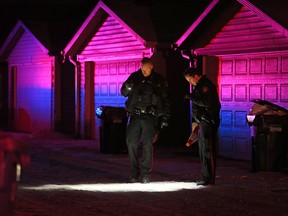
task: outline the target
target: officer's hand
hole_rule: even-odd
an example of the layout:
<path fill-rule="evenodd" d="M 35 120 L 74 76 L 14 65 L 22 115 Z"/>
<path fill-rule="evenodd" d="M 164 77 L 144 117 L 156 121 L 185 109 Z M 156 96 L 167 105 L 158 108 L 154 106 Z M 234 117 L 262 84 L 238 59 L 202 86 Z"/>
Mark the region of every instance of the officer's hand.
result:
<path fill-rule="evenodd" d="M 125 83 L 125 85 L 126 89 L 130 91 L 130 89 L 131 91 L 134 85 L 133 82 L 129 82 Z"/>
<path fill-rule="evenodd" d="M 163 129 L 164 127 L 168 127 L 168 125 L 169 125 L 167 120 L 162 120 L 161 123 L 160 128 Z"/>
<path fill-rule="evenodd" d="M 193 117 L 194 122 L 195 122 L 199 124 L 200 122 L 201 116 L 198 115 Z"/>

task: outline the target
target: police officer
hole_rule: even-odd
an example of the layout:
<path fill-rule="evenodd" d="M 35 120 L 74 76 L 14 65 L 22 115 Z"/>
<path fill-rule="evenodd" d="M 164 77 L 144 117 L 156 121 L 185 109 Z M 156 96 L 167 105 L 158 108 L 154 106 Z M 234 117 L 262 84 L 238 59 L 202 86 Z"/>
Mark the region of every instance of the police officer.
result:
<path fill-rule="evenodd" d="M 153 71 L 153 65 L 150 58 L 144 57 L 141 62 L 141 69 L 135 72 L 133 72 L 123 84 L 121 88 L 121 94 L 125 97 L 129 97 L 125 103 L 126 109 L 130 118 L 127 128 L 126 141 L 127 144 L 130 162 L 130 170 L 131 174 L 130 179 L 131 184 L 139 180 L 143 183 L 150 183 L 149 175 L 152 169 L 153 155 L 153 140 L 157 132 L 157 124 L 162 128 L 168 125 L 168 120 L 170 116 L 170 104 L 168 96 L 168 89 L 164 79 L 161 75 Z M 138 151 L 140 144 L 140 140 L 142 143 L 142 157 L 138 162 Z"/>
<path fill-rule="evenodd" d="M 184 73 L 185 78 L 193 87 L 192 94 L 185 95 L 185 98 L 192 100 L 192 123 L 195 122 L 199 125 L 198 143 L 199 149 L 199 154 L 201 165 L 201 178 L 195 183 L 198 185 L 211 185 L 215 184 L 216 156 L 217 133 L 220 121 L 219 113 L 221 108 L 219 98 L 216 87 L 206 76 L 202 74 L 202 71 L 197 68 L 191 68 L 193 67 L 187 69 Z"/>

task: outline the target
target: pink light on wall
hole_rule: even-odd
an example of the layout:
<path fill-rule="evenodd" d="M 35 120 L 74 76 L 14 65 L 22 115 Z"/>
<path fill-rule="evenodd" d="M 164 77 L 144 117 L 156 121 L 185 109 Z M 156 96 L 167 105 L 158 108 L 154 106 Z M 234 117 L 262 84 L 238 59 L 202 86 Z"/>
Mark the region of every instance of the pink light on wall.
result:
<path fill-rule="evenodd" d="M 16 104 L 18 112 L 18 116 L 17 116 L 19 123 L 18 130 L 30 132 L 36 130 L 43 128 L 50 129 L 51 125 L 52 88 L 51 87 L 51 64 L 45 65 L 21 66 L 17 68 L 16 94 L 15 96 L 17 101 Z"/>
<path fill-rule="evenodd" d="M 13 125 L 11 129 L 20 131 L 29 132 L 44 129 L 51 129 L 52 115 L 53 115 L 51 107 L 53 106 L 52 85 L 52 81 L 54 66 L 54 58 L 48 55 L 49 51 L 33 34 L 21 21 L 18 21 L 0 50 L 0 54 L 4 56 L 10 69 L 9 82 L 11 85 L 9 90 L 11 95 L 10 105 L 15 111 L 11 120 L 13 120 Z"/>

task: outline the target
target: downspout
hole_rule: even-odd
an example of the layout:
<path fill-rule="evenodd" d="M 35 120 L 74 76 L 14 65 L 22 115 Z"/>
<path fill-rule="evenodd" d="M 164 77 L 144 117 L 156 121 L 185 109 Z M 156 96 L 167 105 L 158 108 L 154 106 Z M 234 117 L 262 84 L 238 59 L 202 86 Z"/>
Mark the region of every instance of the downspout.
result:
<path fill-rule="evenodd" d="M 80 68 L 80 64 L 78 61 L 78 57 L 76 54 L 76 60 L 77 61 L 73 60 L 72 56 L 69 56 L 69 60 L 75 67 L 75 131 L 76 137 L 81 137 L 80 132 L 80 108 L 81 100 L 80 102 L 81 96 L 80 98 L 81 88 L 81 78 L 80 80 L 81 73 Z"/>
<path fill-rule="evenodd" d="M 56 57 L 54 57 L 54 58 L 51 62 L 51 95 L 50 95 L 51 97 L 50 102 L 51 106 L 50 111 L 50 127 L 52 131 L 55 131 L 55 113 L 54 115 L 55 109 L 55 72 L 56 68 L 55 67 Z"/>
<path fill-rule="evenodd" d="M 197 65 L 197 52 L 195 50 L 191 49 L 190 52 L 190 54 L 189 55 L 184 53 L 184 50 L 181 50 L 181 54 L 183 58 L 189 59 L 189 67 L 195 67 L 196 69 Z"/>

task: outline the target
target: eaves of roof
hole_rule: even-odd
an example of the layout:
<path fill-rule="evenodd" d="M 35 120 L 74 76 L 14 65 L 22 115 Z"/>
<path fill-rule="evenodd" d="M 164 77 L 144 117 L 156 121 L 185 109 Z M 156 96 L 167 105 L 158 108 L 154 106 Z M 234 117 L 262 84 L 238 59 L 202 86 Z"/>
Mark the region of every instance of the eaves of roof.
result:
<path fill-rule="evenodd" d="M 150 3 L 144 4 L 135 4 L 135 0 L 134 2 L 122 0 L 104 0 L 108 7 L 116 13 L 125 23 L 142 37 L 146 41 L 156 41 L 159 43 L 163 42 L 167 42 L 171 43 L 180 37 L 183 33 L 189 26 L 192 22 L 196 20 L 209 4 L 213 0 L 192 0 L 188 1 L 182 0 L 177 1 L 167 0 L 158 0 L 150 1 Z"/>
<path fill-rule="evenodd" d="M 152 5 L 151 10 L 151 15 L 153 23 L 157 36 L 158 42 L 168 42 L 172 44 L 176 41 L 182 36 L 192 23 L 196 21 L 197 19 L 203 12 L 212 1 L 213 0 L 198 0 L 184 1 L 178 0 L 180 1 L 169 1 L 165 2 L 159 1 Z"/>
<path fill-rule="evenodd" d="M 22 2 L 7 4 L 1 3 L 0 5 L 2 10 L 4 10 L 3 5 L 11 10 L 11 14 L 7 12 L 4 17 L 3 22 L 11 23 L 15 20 L 14 26 L 17 22 L 17 20 L 21 20 L 38 40 L 49 50 L 48 53 L 53 56 L 59 55 L 67 43 L 72 38 L 76 31 L 83 22 L 91 8 L 91 1 L 87 0 L 82 2 L 68 2 L 68 0 L 64 2 L 52 2 L 48 1 L 29 3 Z M 6 40 L 12 29 L 5 26 L 5 28 L 1 29 L 1 47 L 2 47 L 5 39 Z M 6 35 L 2 35 L 3 32 Z"/>
<path fill-rule="evenodd" d="M 280 25 L 287 29 L 288 29 L 288 18 L 287 14 L 288 2 L 287 0 L 261 0 L 263 1 L 255 0 L 250 0 L 248 1 L 268 16 Z M 239 2 L 243 2 L 240 0 L 239 0 Z"/>
<path fill-rule="evenodd" d="M 72 39 L 67 45 L 63 51 L 68 55 L 76 55 L 85 45 L 85 44 L 96 32 L 106 17 L 111 16 L 115 19 L 122 25 L 144 45 L 147 47 L 155 47 L 159 44 L 163 43 L 167 44 L 171 44 L 183 34 L 192 22 L 196 20 L 198 16 L 202 13 L 212 0 L 202 0 L 180 1 L 160 0 L 150 1 L 142 4 L 136 1 L 118 0 L 104 0 L 98 2 L 98 3 L 79 29 Z"/>
<path fill-rule="evenodd" d="M 241 8 L 242 5 L 235 0 L 220 0 L 213 8 L 213 9 L 209 11 L 202 20 L 193 30 L 183 41 L 179 46 L 178 49 L 186 50 L 195 49 L 201 47 L 203 47 L 209 43 L 213 38 L 228 22 Z M 193 23 L 190 24 L 193 25 Z"/>
<path fill-rule="evenodd" d="M 218 4 L 211 10 L 193 32 L 188 36 L 186 38 L 179 48 L 185 50 L 195 49 L 203 47 L 209 43 L 213 38 L 228 22 L 236 13 L 240 11 L 241 7 L 245 6 L 272 25 L 279 31 L 288 36 L 287 30 L 288 24 L 288 19 L 286 10 L 288 3 L 284 0 L 267 0 L 263 1 L 255 0 L 220 0 Z"/>
<path fill-rule="evenodd" d="M 107 17 L 110 16 L 120 23 L 124 28 L 138 39 L 140 43 L 146 46 L 148 42 L 156 40 L 156 36 L 152 27 L 153 26 L 150 19 L 148 8 L 144 5 L 138 5 L 133 2 L 129 1 L 123 1 L 119 0 L 113 1 L 105 0 L 107 1 L 99 1 L 83 23 L 72 38 L 67 44 L 63 51 L 64 51 L 65 55 L 73 56 L 80 52 L 101 26 Z"/>
<path fill-rule="evenodd" d="M 153 24 L 153 20 L 151 19 L 150 10 L 151 5 L 149 4 L 142 4 L 135 2 L 137 1 L 117 0 L 103 0 L 104 4 L 106 4 L 109 9 L 114 13 L 117 18 L 124 22 L 121 23 L 127 26 L 145 41 L 157 41 L 157 37 Z"/>
<path fill-rule="evenodd" d="M 0 57 L 1 61 L 5 61 L 6 59 L 10 54 L 13 50 L 16 45 L 17 44 L 24 33 L 27 32 L 33 37 L 35 38 L 35 43 L 38 43 L 39 47 L 43 50 L 43 52 L 48 54 L 49 51 L 48 51 L 47 47 L 40 42 L 36 37 L 30 30 L 27 26 L 22 23 L 24 22 L 18 21 L 14 27 L 11 31 L 7 38 L 1 47 L 0 52 Z"/>
<path fill-rule="evenodd" d="M 72 38 L 76 31 L 76 26 L 80 25 L 80 21 L 72 18 L 68 20 L 59 20 L 41 21 L 37 21 L 29 22 L 29 24 L 27 24 L 35 36 L 47 47 L 49 51 L 49 55 L 54 56 L 60 55 L 62 51 L 70 39 Z"/>

